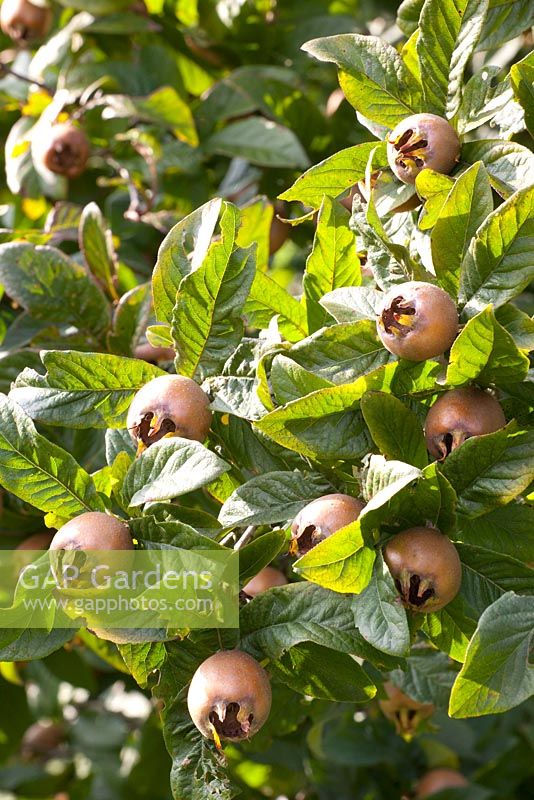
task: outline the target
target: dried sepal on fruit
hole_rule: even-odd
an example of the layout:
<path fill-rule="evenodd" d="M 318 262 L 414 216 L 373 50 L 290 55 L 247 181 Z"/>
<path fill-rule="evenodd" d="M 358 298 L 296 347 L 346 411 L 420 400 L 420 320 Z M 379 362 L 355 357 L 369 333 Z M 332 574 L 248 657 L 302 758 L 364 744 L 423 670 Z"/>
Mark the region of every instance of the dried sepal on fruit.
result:
<path fill-rule="evenodd" d="M 204 661 L 194 673 L 189 689 L 187 699 L 188 709 L 193 722 L 200 732 L 207 738 L 212 739 L 219 745 L 222 740 L 237 741 L 250 738 L 261 728 L 269 716 L 272 698 L 270 682 L 266 672 L 256 660 L 246 653 L 238 650 L 224 650 L 216 653 Z"/>
<path fill-rule="evenodd" d="M 383 298 L 377 311 L 377 332 L 384 346 L 390 352 L 402 358 L 413 361 L 421 361 L 440 355 L 451 346 L 458 333 L 458 315 L 456 305 L 450 296 L 440 287 L 425 282 L 411 281 L 391 287 Z"/>
<path fill-rule="evenodd" d="M 384 558 L 392 576 L 404 606 L 413 611 L 427 613 L 440 610 L 454 599 L 460 588 L 462 575 L 461 563 L 457 550 L 449 538 L 435 528 L 421 527 L 414 527 L 401 532 L 388 541 L 384 548 Z"/>
<path fill-rule="evenodd" d="M 384 685 L 387 697 L 378 701 L 379 706 L 385 717 L 394 723 L 397 733 L 407 739 L 411 739 L 422 722 L 432 716 L 435 710 L 434 704 L 428 703 L 422 703 L 410 697 L 388 680 Z"/>
<path fill-rule="evenodd" d="M 506 418 L 498 401 L 486 391 L 473 387 L 464 387 L 446 392 L 440 396 L 429 410 L 425 423 L 425 438 L 428 451 L 435 459 L 442 460 L 468 439 L 472 437 L 495 432 L 506 425 Z"/>
<path fill-rule="evenodd" d="M 390 167 L 397 178 L 404 183 L 413 184 L 420 171 L 427 168 L 443 174 L 450 173 L 459 159 L 460 151 L 460 142 L 456 132 L 446 119 L 430 113 L 423 113 L 410 116 L 398 124 L 387 137 L 387 154 Z"/>
<path fill-rule="evenodd" d="M 137 392 L 132 401 L 127 415 L 127 428 L 141 451 L 167 436 L 178 436 L 202 442 L 208 434 L 212 418 L 212 413 L 209 408 L 209 398 L 195 381 L 187 377 L 176 375 L 162 375 L 151 380 Z"/>
<path fill-rule="evenodd" d="M 318 498 L 312 501 L 303 508 L 295 518 L 291 526 L 292 546 L 292 551 L 302 555 L 310 551 L 314 546 L 342 528 L 357 520 L 365 504 L 357 498 L 342 493 L 333 493 Z"/>

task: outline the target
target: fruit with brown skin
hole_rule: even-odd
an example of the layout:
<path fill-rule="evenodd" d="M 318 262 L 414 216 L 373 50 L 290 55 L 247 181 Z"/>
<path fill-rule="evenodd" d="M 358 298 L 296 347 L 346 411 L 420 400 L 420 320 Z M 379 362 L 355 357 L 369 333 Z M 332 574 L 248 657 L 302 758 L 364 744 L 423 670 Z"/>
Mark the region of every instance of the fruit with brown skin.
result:
<path fill-rule="evenodd" d="M 300 511 L 294 520 L 291 529 L 291 534 L 294 545 L 299 555 L 303 555 L 308 552 L 317 544 L 342 528 L 357 520 L 365 504 L 357 498 L 342 493 L 333 493 L 313 500 Z"/>
<path fill-rule="evenodd" d="M 270 566 L 264 568 L 243 587 L 243 592 L 250 597 L 254 597 L 259 594 L 273 587 L 281 586 L 287 584 L 287 580 L 284 574 L 279 570 Z"/>
<path fill-rule="evenodd" d="M 434 704 L 422 703 L 410 697 L 392 683 L 388 681 L 383 685 L 388 697 L 378 701 L 379 706 L 384 715 L 388 719 L 394 723 L 398 734 L 409 738 L 414 734 L 419 724 L 424 720 L 430 717 L 434 713 L 435 709 Z"/>
<path fill-rule="evenodd" d="M 452 769 L 442 768 L 438 768 L 429 771 L 421 778 L 417 784 L 415 792 L 415 796 L 418 800 L 422 800 L 446 789 L 460 787 L 465 787 L 469 785 L 467 779 L 459 772 Z"/>
<path fill-rule="evenodd" d="M 172 347 L 154 346 L 148 342 L 146 342 L 136 346 L 134 350 L 134 356 L 137 358 L 156 365 L 161 361 L 173 361 L 175 357 L 175 352 Z"/>
<path fill-rule="evenodd" d="M 54 536 L 50 545 L 50 550 L 133 550 L 133 544 L 130 532 L 127 524 L 114 517 L 102 512 L 85 512 L 71 520 L 60 528 Z"/>
<path fill-rule="evenodd" d="M 506 420 L 499 402 L 487 392 L 474 387 L 464 387 L 443 393 L 428 412 L 425 423 L 425 438 L 428 450 L 435 459 L 442 460 L 470 437 L 492 433 L 506 426 Z"/>
<path fill-rule="evenodd" d="M 57 748 L 64 739 L 64 732 L 63 728 L 60 724 L 49 721 L 41 720 L 31 725 L 24 734 L 21 744 L 21 752 L 24 758 L 36 757 L 46 755 Z"/>
<path fill-rule="evenodd" d="M 196 382 L 187 377 L 175 375 L 164 375 L 154 378 L 139 390 L 133 399 L 127 417 L 127 426 L 133 439 L 142 447 L 148 447 L 169 434 L 202 442 L 206 438 L 211 424 L 212 414 L 209 408 L 209 398 Z"/>
<path fill-rule="evenodd" d="M 34 550 L 45 550 L 49 548 L 53 538 L 53 534 L 49 532 L 40 532 L 31 535 L 25 539 L 15 548 L 17 551 Z"/>
<path fill-rule="evenodd" d="M 90 146 L 89 141 L 84 131 L 70 122 L 53 124 L 49 129 L 40 130 L 40 135 L 34 143 L 33 150 L 35 159 L 53 173 L 65 176 L 71 179 L 78 177 L 85 171 L 87 161 L 90 154 Z"/>
<path fill-rule="evenodd" d="M 237 650 L 219 651 L 207 659 L 199 666 L 192 678 L 187 697 L 188 709 L 194 724 L 207 739 L 238 741 L 253 736 L 262 726 L 269 716 L 271 705 L 271 688 L 267 674 L 258 662 L 248 654 Z"/>
<path fill-rule="evenodd" d="M 14 41 L 25 42 L 45 37 L 51 27 L 53 19 L 53 12 L 51 8 L 38 6 L 26 0 L 3 0 L 0 10 L 0 26 L 2 31 Z"/>
<path fill-rule="evenodd" d="M 460 588 L 462 576 L 461 562 L 457 551 L 450 539 L 435 528 L 415 527 L 401 532 L 388 541 L 384 549 L 384 558 L 392 576 L 404 606 L 416 612 L 428 613 L 440 610 L 453 600 Z"/>
<path fill-rule="evenodd" d="M 402 358 L 413 361 L 420 361 L 440 355 L 451 346 L 458 333 L 458 315 L 455 303 L 449 295 L 439 287 L 425 282 L 411 281 L 392 286 L 386 293 L 377 311 L 377 332 L 385 348 L 390 352 Z"/>
<path fill-rule="evenodd" d="M 433 114 L 422 113 L 410 116 L 399 123 L 387 137 L 387 154 L 390 167 L 397 178 L 404 183 L 413 184 L 417 176 L 425 167 L 443 174 L 449 174 L 459 159 L 460 151 L 460 141 L 454 128 L 443 118 Z"/>

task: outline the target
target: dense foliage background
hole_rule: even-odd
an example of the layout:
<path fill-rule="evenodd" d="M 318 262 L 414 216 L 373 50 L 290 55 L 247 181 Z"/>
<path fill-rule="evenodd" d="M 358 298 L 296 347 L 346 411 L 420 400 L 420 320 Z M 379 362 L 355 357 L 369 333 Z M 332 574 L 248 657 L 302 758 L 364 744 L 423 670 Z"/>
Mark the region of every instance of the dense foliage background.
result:
<path fill-rule="evenodd" d="M 283 796 L 303 800 L 401 798 L 431 766 L 458 767 L 473 783 L 439 797 L 511 800 L 525 797 L 531 780 L 534 739 L 532 654 L 534 549 L 532 391 L 534 194 L 533 5 L 528 0 L 407 0 L 402 5 L 374 0 L 59 0 L 47 35 L 28 44 L 0 36 L 0 128 L 4 144 L 0 198 L 0 421 L 1 547 L 14 547 L 31 534 L 55 528 L 84 511 L 109 509 L 127 519 L 141 547 L 232 547 L 249 531 L 241 556 L 242 583 L 273 561 L 293 585 L 272 590 L 242 606 L 240 631 L 196 631 L 180 640 L 116 646 L 87 632 L 0 630 L 0 798 L 123 798 L 254 798 Z M 272 716 L 254 740 L 219 751 L 192 727 L 184 700 L 190 678 L 200 661 L 223 646 L 238 645 L 265 664 L 274 685 Z M 446 359 L 400 362 L 381 346 L 374 323 L 381 290 L 412 278 L 440 283 L 459 305 L 462 329 Z M 194 378 L 209 392 L 216 414 L 206 446 L 198 445 L 193 471 L 183 442 L 167 440 L 137 459 L 124 422 L 133 394 L 164 368 Z M 442 611 L 426 616 L 405 613 L 379 549 L 391 533 L 430 521 L 455 541 L 463 566 L 462 592 Z M 461 158 L 450 177 L 426 170 L 416 180 L 419 208 L 397 212 L 415 190 L 395 180 L 387 167 L 385 135 L 407 115 L 424 110 L 448 117 L 462 138 Z M 438 465 L 426 453 L 422 425 L 438 393 L 473 382 L 496 392 L 508 420 L 507 428 L 469 441 Z M 334 490 L 360 496 L 368 504 L 359 521 L 296 562 L 288 547 L 291 520 L 308 501 Z M 82 176 L 70 180 L 44 167 L 41 150 L 54 120 L 75 122 L 90 138 L 90 157 Z M 400 733 L 378 707 L 388 680 L 436 712 Z M 132 357 L 147 334 L 152 343 L 173 347 L 176 359 L 154 365 Z M 41 719 L 59 724 L 36 746 L 27 729 Z M 359 180 L 368 198 L 340 203 Z"/>

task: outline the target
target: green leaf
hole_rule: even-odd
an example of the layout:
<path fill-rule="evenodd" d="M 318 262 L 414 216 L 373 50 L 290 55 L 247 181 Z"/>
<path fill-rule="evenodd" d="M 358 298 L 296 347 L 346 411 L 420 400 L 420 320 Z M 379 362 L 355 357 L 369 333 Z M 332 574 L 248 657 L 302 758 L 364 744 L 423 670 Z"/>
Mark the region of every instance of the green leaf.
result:
<path fill-rule="evenodd" d="M 482 385 L 489 385 L 493 383 L 520 382 L 527 376 L 529 365 L 528 357 L 518 348 L 512 337 L 496 320 L 492 307 L 489 306 L 468 321 L 452 345 L 446 379 L 447 385 L 458 386 L 475 379 Z"/>
<path fill-rule="evenodd" d="M 137 684 L 143 688 L 148 688 L 150 681 L 165 663 L 166 655 L 164 644 L 160 642 L 148 642 L 140 644 L 125 644 L 120 646 L 120 654 L 130 673 L 135 680 Z"/>
<path fill-rule="evenodd" d="M 284 405 L 317 390 L 333 385 L 331 382 L 303 368 L 293 360 L 282 355 L 277 355 L 274 359 L 271 368 L 270 380 L 274 396 L 278 405 Z"/>
<path fill-rule="evenodd" d="M 262 525 L 286 522 L 293 519 L 308 502 L 330 491 L 332 487 L 320 475 L 312 473 L 274 471 L 253 478 L 238 488 L 225 502 L 219 513 L 219 521 L 225 527 L 232 527 L 238 525 Z"/>
<path fill-rule="evenodd" d="M 377 553 L 372 576 L 368 586 L 356 597 L 352 601 L 355 623 L 363 638 L 379 650 L 395 656 L 407 656 L 410 645 L 410 632 L 406 612 L 402 605 L 398 601 L 398 593 L 390 573 L 383 560 L 381 554 Z"/>
<path fill-rule="evenodd" d="M 325 197 L 320 209 L 311 253 L 307 260 L 303 282 L 310 333 L 316 331 L 331 321 L 326 309 L 318 303 L 324 295 L 337 287 L 359 285 L 361 281 L 360 263 L 356 251 L 356 239 L 348 224 L 350 214 L 342 205 Z"/>
<path fill-rule="evenodd" d="M 455 682 L 450 696 L 449 715 L 455 718 L 464 718 L 504 712 L 518 705 L 534 693 L 534 670 L 529 659 L 534 623 L 534 597 L 518 597 L 511 591 L 499 599 L 482 614 L 476 631 L 467 650 L 466 661 Z"/>
<path fill-rule="evenodd" d="M 260 536 L 239 551 L 239 562 L 240 580 L 243 585 L 257 575 L 262 569 L 270 564 L 280 553 L 286 546 L 287 537 L 285 531 L 281 530 L 274 530 Z"/>
<path fill-rule="evenodd" d="M 488 139 L 464 143 L 462 147 L 462 160 L 470 164 L 483 161 L 493 187 L 502 197 L 509 198 L 514 192 L 531 187 L 534 182 L 534 154 L 527 148 L 516 142 Z"/>
<path fill-rule="evenodd" d="M 8 295 L 31 314 L 33 318 L 51 323 L 70 323 L 84 332 L 99 337 L 105 332 L 110 320 L 109 306 L 104 296 L 82 267 L 55 248 L 47 246 L 36 246 L 22 242 L 0 245 L 0 281 Z"/>
<path fill-rule="evenodd" d="M 198 208 L 175 225 L 166 236 L 160 247 L 152 278 L 152 288 L 156 318 L 161 322 L 170 323 L 180 284 L 182 279 L 201 265 L 209 249 L 222 206 L 222 199 L 214 198 Z"/>
<path fill-rule="evenodd" d="M 83 210 L 80 222 L 79 233 L 79 246 L 89 270 L 99 281 L 107 291 L 112 300 L 118 300 L 116 284 L 117 278 L 117 263 L 112 241 L 111 231 L 106 227 L 103 217 L 96 203 L 90 203 Z"/>
<path fill-rule="evenodd" d="M 28 629 L 24 630 L 14 629 L 2 629 L 0 640 L 0 661 L 29 661 L 46 658 L 50 654 L 58 650 L 73 638 L 76 633 L 74 629 L 56 629 L 49 631 L 42 629 Z"/>
<path fill-rule="evenodd" d="M 446 655 L 434 651 L 430 649 L 423 649 L 419 651 L 414 648 L 407 662 L 407 667 L 406 671 L 398 669 L 393 672 L 391 676 L 393 683 L 410 697 L 421 703 L 432 703 L 440 709 L 447 707 L 451 688 L 457 673 L 450 663 Z"/>
<path fill-rule="evenodd" d="M 151 379 L 165 373 L 160 369 L 143 361 L 109 354 L 53 350 L 42 353 L 42 361 L 47 371 L 44 377 L 32 371 L 22 371 L 9 394 L 32 418 L 47 424 L 75 428 L 120 428 L 125 426 L 128 408 L 135 393 Z"/>
<path fill-rule="evenodd" d="M 299 201 L 315 210 L 320 208 L 324 197 L 335 199 L 359 180 L 364 179 L 367 164 L 371 153 L 375 151 L 374 164 L 377 169 L 388 166 L 385 142 L 381 144 L 376 141 L 362 143 L 342 150 L 313 166 L 300 176 L 291 187 L 279 195 L 280 199 L 288 201 Z"/>
<path fill-rule="evenodd" d="M 462 543 L 456 543 L 456 547 L 459 553 L 462 563 L 462 595 L 467 602 L 476 612 L 481 613 L 507 591 L 514 591 L 521 595 L 531 593 L 534 577 L 534 570 L 513 557 L 501 554 L 484 547 Z"/>
<path fill-rule="evenodd" d="M 187 101 L 181 98 L 174 88 L 169 86 L 162 86 L 146 97 L 131 97 L 124 95 L 105 95 L 98 104 L 106 106 L 106 118 L 137 118 L 163 128 L 170 129 L 176 138 L 194 147 L 198 146 L 199 142 L 194 120 L 190 107 Z"/>
<path fill-rule="evenodd" d="M 374 549 L 365 546 L 360 529 L 360 524 L 358 520 L 341 529 L 317 544 L 307 553 L 294 563 L 293 569 L 304 578 L 328 589 L 342 593 L 353 593 L 358 594 L 369 584 L 376 555 Z"/>
<path fill-rule="evenodd" d="M 534 25 L 534 11 L 530 0 L 490 0 L 490 6 L 478 49 L 485 50 L 493 49 L 521 34 L 526 30 Z"/>
<path fill-rule="evenodd" d="M 85 511 L 103 511 L 104 507 L 91 478 L 69 453 L 46 439 L 37 432 L 31 420 L 20 407 L 4 395 L 0 395 L 0 419 L 1 423 L 0 448 L 0 484 L 11 493 L 46 513 L 57 512 L 58 517 L 67 520 Z"/>
<path fill-rule="evenodd" d="M 305 642 L 290 648 L 272 667 L 275 677 L 294 690 L 307 696 L 341 702 L 361 703 L 366 702 L 376 694 L 376 688 L 360 665 L 348 654 L 340 653 L 312 642 Z"/>
<path fill-rule="evenodd" d="M 313 40 L 303 45 L 302 49 L 321 61 L 334 62 L 340 70 L 340 84 L 349 102 L 362 114 L 374 122 L 392 128 L 410 114 L 421 110 L 420 88 L 411 74 L 405 67 L 395 48 L 376 37 L 353 34 L 344 34 Z"/>
<path fill-rule="evenodd" d="M 419 229 L 425 231 L 431 229 L 435 224 L 441 213 L 443 207 L 454 185 L 454 179 L 436 172 L 425 167 L 416 177 L 416 187 L 418 195 L 425 199 L 424 208 L 419 219 Z"/>
<path fill-rule="evenodd" d="M 523 108 L 525 113 L 525 124 L 532 137 L 534 134 L 534 55 L 531 51 L 523 60 L 516 64 L 512 65 L 510 72 L 511 81 L 515 95 Z"/>
<path fill-rule="evenodd" d="M 259 166 L 271 167 L 305 169 L 309 164 L 308 156 L 294 133 L 288 128 L 259 116 L 253 116 L 231 123 L 213 134 L 203 142 L 203 147 L 207 153 L 233 157 L 239 157 Z"/>
<path fill-rule="evenodd" d="M 440 611 L 426 615 L 422 625 L 422 629 L 436 647 L 456 661 L 464 663 L 467 647 L 476 627 L 475 613 L 467 609 L 467 605 L 459 594 Z"/>
<path fill-rule="evenodd" d="M 269 258 L 270 238 L 271 225 L 276 211 L 265 196 L 255 199 L 240 209 L 240 224 L 235 243 L 243 249 L 257 243 L 256 262 L 257 270 L 267 270 Z"/>
<path fill-rule="evenodd" d="M 534 552 L 534 507 L 520 502 L 511 503 L 503 507 L 497 508 L 487 514 L 472 519 L 459 515 L 458 520 L 458 528 L 455 536 L 459 541 L 474 545 L 478 545 L 515 558 L 526 563 L 532 562 L 532 556 Z"/>
<path fill-rule="evenodd" d="M 361 410 L 374 442 L 387 458 L 405 462 L 421 468 L 427 465 L 428 459 L 422 427 L 417 416 L 393 395 L 380 392 L 369 391 L 361 399 Z"/>
<path fill-rule="evenodd" d="M 212 244 L 201 266 L 182 280 L 172 318 L 172 334 L 177 352 L 176 363 L 178 373 L 189 377 L 202 379 L 216 372 L 239 343 L 243 335 L 244 327 L 240 313 L 247 297 L 254 277 L 255 261 L 255 246 L 247 249 L 234 248 L 238 222 L 238 209 L 226 203 L 221 222 L 221 240 Z"/>
<path fill-rule="evenodd" d="M 113 315 L 113 328 L 108 334 L 108 344 L 111 351 L 121 355 L 131 355 L 133 345 L 138 341 L 140 332 L 149 316 L 152 303 L 150 283 L 142 283 L 123 294 L 116 306 Z"/>
<path fill-rule="evenodd" d="M 260 271 L 256 272 L 244 310 L 250 325 L 260 328 L 268 328 L 273 315 L 277 315 L 279 327 L 285 338 L 292 342 L 298 341 L 308 334 L 306 311 L 304 306 L 268 275 Z"/>
<path fill-rule="evenodd" d="M 476 45 L 484 23 L 488 7 L 488 0 L 426 0 L 422 9 L 420 20 L 420 30 L 417 42 L 417 52 L 423 77 L 423 89 L 427 110 L 451 119 L 457 112 L 461 97 L 463 73 Z"/>
<path fill-rule="evenodd" d="M 338 323 L 347 323 L 356 321 L 360 319 L 366 319 L 376 321 L 377 311 L 382 298 L 382 292 L 367 286 L 359 286 L 355 287 L 347 287 L 336 289 L 323 297 L 320 302 L 334 318 Z"/>
<path fill-rule="evenodd" d="M 125 477 L 122 492 L 126 506 L 136 507 L 149 502 L 165 500 L 184 495 L 209 483 L 230 469 L 229 465 L 198 442 L 178 437 L 172 437 L 155 443 L 133 462 Z"/>
<path fill-rule="evenodd" d="M 476 236 L 472 241 L 463 263 L 460 278 L 460 301 L 465 304 L 464 312 L 471 317 L 491 302 L 496 307 L 503 305 L 522 291 L 532 279 L 532 259 L 530 243 L 534 234 L 534 185 L 514 194 L 490 215 L 479 229 Z"/>
<path fill-rule="evenodd" d="M 477 162 L 458 177 L 440 210 L 431 234 L 431 242 L 432 260 L 439 283 L 450 295 L 456 298 L 458 293 L 461 266 L 470 242 L 485 219 L 493 210 L 493 203 L 490 183 L 482 162 Z"/>
<path fill-rule="evenodd" d="M 478 517 L 496 508 L 507 504 L 527 488 L 534 478 L 534 431 L 514 433 L 509 427 L 494 433 L 470 438 L 448 456 L 443 463 L 442 471 L 454 488 L 458 496 L 458 512 L 469 518 Z"/>
<path fill-rule="evenodd" d="M 333 325 L 317 332 L 295 345 L 287 352 L 287 356 L 295 361 L 307 370 L 326 380 L 339 384 L 353 381 L 360 376 L 371 372 L 391 361 L 392 357 L 385 349 L 377 336 L 375 321 L 361 320 L 353 323 Z"/>
<path fill-rule="evenodd" d="M 307 582 L 301 582 L 275 588 L 257 596 L 240 611 L 241 646 L 257 658 L 266 657 L 272 660 L 277 660 L 292 647 L 303 642 L 311 642 L 344 653 L 348 653 L 369 659 L 373 663 L 390 669 L 398 660 L 377 650 L 367 643 L 356 629 L 351 603 L 347 597 Z"/>
<path fill-rule="evenodd" d="M 439 368 L 436 363 L 426 362 L 417 365 L 407 362 L 394 362 L 348 384 L 321 389 L 268 414 L 255 424 L 256 429 L 283 446 L 310 457 L 319 457 L 334 460 L 341 458 L 354 458 L 368 451 L 370 443 L 361 414 L 358 408 L 361 397 L 367 390 L 390 391 L 398 396 L 414 391 L 423 391 L 431 389 L 435 383 L 434 375 Z"/>
<path fill-rule="evenodd" d="M 498 309 L 495 316 L 498 322 L 512 337 L 515 343 L 519 349 L 527 351 L 534 350 L 534 320 L 525 313 L 511 304 L 506 304 Z"/>

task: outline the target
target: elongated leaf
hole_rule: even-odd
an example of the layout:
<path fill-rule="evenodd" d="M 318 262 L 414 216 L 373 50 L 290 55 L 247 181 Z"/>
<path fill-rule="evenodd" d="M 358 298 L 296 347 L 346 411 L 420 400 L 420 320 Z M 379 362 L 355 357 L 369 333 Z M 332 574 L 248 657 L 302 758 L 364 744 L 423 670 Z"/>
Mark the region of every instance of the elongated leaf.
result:
<path fill-rule="evenodd" d="M 534 597 L 519 597 L 511 592 L 503 596 L 485 611 L 481 617 L 476 631 L 468 648 L 465 663 L 454 684 L 450 699 L 449 712 L 452 717 L 463 718 L 504 712 L 518 705 L 534 693 L 534 670 L 529 659 L 534 621 Z"/>
<path fill-rule="evenodd" d="M 320 475 L 309 473 L 276 471 L 253 478 L 235 491 L 224 504 L 219 514 L 219 521 L 224 526 L 270 524 L 291 521 L 305 505 L 313 499 L 329 492 L 332 488 Z"/>
<path fill-rule="evenodd" d="M 516 142 L 505 141 L 498 139 L 487 139 L 465 143 L 462 148 L 462 160 L 472 164 L 478 161 L 483 161 L 493 187 L 502 197 L 509 198 L 514 192 L 531 187 L 534 182 L 534 154 L 527 148 Z"/>
<path fill-rule="evenodd" d="M 382 298 L 382 292 L 367 286 L 359 286 L 355 287 L 347 287 L 336 289 L 323 297 L 320 302 L 339 323 L 353 322 L 360 319 L 367 319 L 376 321 L 377 311 Z"/>
<path fill-rule="evenodd" d="M 260 166 L 305 169 L 309 164 L 308 156 L 295 134 L 288 128 L 259 116 L 252 116 L 248 118 L 233 122 L 211 136 L 202 144 L 208 153 L 215 153 L 227 156 L 246 158 L 249 162 Z"/>
<path fill-rule="evenodd" d="M 36 319 L 45 320 L 49 323 L 69 323 L 90 334 L 101 336 L 109 325 L 109 306 L 104 296 L 82 267 L 77 264 L 57 249 L 47 246 L 36 246 L 21 242 L 0 245 L 0 280 L 7 294 L 30 313 Z"/>
<path fill-rule="evenodd" d="M 324 295 L 338 287 L 358 285 L 362 282 L 359 259 L 356 253 L 356 239 L 348 224 L 350 213 L 339 203 L 333 202 L 325 196 L 319 213 L 312 251 L 307 260 L 303 283 L 306 301 L 309 329 L 312 333 L 331 321 L 326 309 L 318 303 Z"/>
<path fill-rule="evenodd" d="M 514 433 L 506 429 L 494 433 L 469 439 L 446 458 L 442 468 L 443 472 L 458 493 L 458 511 L 468 518 L 477 517 L 511 501 L 527 488 L 534 478 L 534 431 Z"/>
<path fill-rule="evenodd" d="M 86 263 L 90 271 L 101 283 L 113 300 L 117 300 L 118 296 L 116 287 L 117 269 L 116 257 L 113 248 L 111 231 L 105 225 L 104 219 L 96 203 L 91 203 L 84 208 L 80 222 L 79 235 L 80 250 L 83 252 Z"/>
<path fill-rule="evenodd" d="M 394 459 L 408 463 L 421 468 L 427 465 L 428 459 L 422 427 L 416 415 L 394 396 L 386 393 L 369 391 L 362 397 L 361 406 L 362 412 L 373 439 L 383 454 L 389 459 Z"/>
<path fill-rule="evenodd" d="M 229 465 L 198 442 L 178 437 L 166 438 L 152 445 L 133 463 L 125 477 L 122 491 L 125 503 L 129 506 L 139 506 L 145 503 L 170 499 L 186 494 L 211 482 L 230 469 Z"/>
<path fill-rule="evenodd" d="M 525 121 L 527 128 L 532 136 L 534 136 L 534 54 L 531 52 L 521 61 L 517 64 L 512 65 L 510 72 L 511 80 L 514 92 L 525 112 Z"/>
<path fill-rule="evenodd" d="M 490 0 L 490 6 L 479 45 L 480 49 L 487 50 L 492 49 L 512 39 L 534 25 L 534 11 L 531 0 Z"/>
<path fill-rule="evenodd" d="M 359 112 L 372 121 L 391 128 L 411 113 L 421 110 L 420 87 L 405 67 L 397 51 L 390 45 L 376 37 L 353 34 L 343 34 L 314 40 L 304 44 L 303 49 L 319 60 L 335 63 L 341 72 L 340 83 L 348 100 Z"/>
<path fill-rule="evenodd" d="M 455 298 L 458 294 L 460 269 L 470 242 L 485 219 L 493 210 L 491 188 L 487 174 L 481 162 L 477 162 L 457 179 L 441 209 L 431 234 L 432 259 L 437 278 L 444 289 Z"/>
<path fill-rule="evenodd" d="M 278 315 L 278 321 L 281 332 L 291 342 L 298 341 L 308 334 L 306 311 L 304 307 L 281 286 L 270 277 L 261 271 L 257 271 L 255 275 L 245 307 L 245 312 L 251 325 L 260 328 L 267 328 L 273 315 Z"/>
<path fill-rule="evenodd" d="M 507 591 L 513 591 L 522 595 L 531 593 L 534 580 L 534 570 L 513 557 L 498 553 L 487 548 L 474 545 L 456 543 L 456 547 L 459 553 L 462 563 L 462 595 L 470 606 L 480 614 Z"/>
<path fill-rule="evenodd" d="M 374 141 L 364 143 L 341 150 L 318 164 L 313 166 L 297 179 L 294 185 L 279 195 L 280 199 L 290 201 L 294 200 L 299 201 L 315 210 L 320 208 L 324 196 L 333 199 L 354 185 L 357 181 L 365 178 L 365 171 L 371 152 L 375 151 L 374 163 L 377 169 L 381 167 L 387 167 L 386 145 Z"/>
<path fill-rule="evenodd" d="M 0 446 L 0 484 L 6 489 L 35 507 L 48 513 L 56 512 L 58 518 L 67 520 L 76 515 L 89 510 L 104 510 L 103 502 L 98 496 L 93 481 L 69 453 L 46 439 L 37 432 L 31 420 L 18 405 L 4 395 L 0 395 L 0 415 L 1 423 Z"/>
<path fill-rule="evenodd" d="M 464 663 L 468 644 L 476 628 L 476 613 L 469 608 L 460 595 L 458 595 L 440 611 L 426 615 L 422 628 L 425 633 L 438 648 L 456 661 Z"/>
<path fill-rule="evenodd" d="M 274 396 L 278 405 L 283 405 L 300 398 L 314 391 L 333 385 L 331 382 L 305 369 L 291 359 L 278 354 L 274 359 L 271 368 L 270 379 Z"/>
<path fill-rule="evenodd" d="M 255 263 L 255 246 L 247 249 L 234 248 L 238 222 L 238 211 L 234 206 L 226 205 L 221 221 L 221 240 L 212 244 L 201 266 L 183 279 L 180 285 L 172 320 L 172 333 L 177 352 L 176 364 L 179 373 L 189 377 L 203 378 L 216 372 L 239 343 L 243 335 L 244 327 L 240 313 L 247 297 L 254 277 Z"/>
<path fill-rule="evenodd" d="M 34 419 L 52 425 L 75 428 L 124 428 L 128 408 L 135 393 L 151 379 L 165 373 L 160 369 L 143 361 L 107 354 L 70 351 L 49 351 L 42 354 L 42 360 L 47 371 L 44 377 L 32 370 L 22 372 L 9 395 Z"/>
<path fill-rule="evenodd" d="M 531 280 L 534 258 L 531 243 L 534 233 L 534 186 L 514 194 L 487 218 L 472 241 L 463 263 L 460 278 L 460 299 L 465 305 L 465 312 L 471 317 L 491 302 L 497 308 L 520 293 Z"/>
<path fill-rule="evenodd" d="M 216 198 L 201 206 L 174 226 L 164 239 L 160 247 L 152 278 L 152 284 L 155 315 L 160 322 L 170 323 L 181 280 L 193 270 L 201 265 L 208 251 L 221 209 L 222 203 L 221 198 Z"/>
<path fill-rule="evenodd" d="M 482 546 L 499 553 L 511 556 L 526 563 L 531 562 L 534 551 L 534 506 L 516 502 L 494 510 L 472 520 L 459 515 L 456 538 L 465 543 Z"/>
<path fill-rule="evenodd" d="M 286 546 L 286 532 L 282 530 L 274 530 L 256 538 L 239 552 L 239 561 L 240 581 L 244 584 L 259 573 L 262 569 L 270 564 L 273 560 Z"/>

